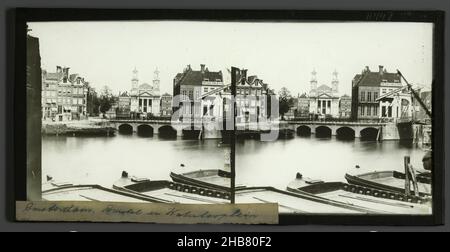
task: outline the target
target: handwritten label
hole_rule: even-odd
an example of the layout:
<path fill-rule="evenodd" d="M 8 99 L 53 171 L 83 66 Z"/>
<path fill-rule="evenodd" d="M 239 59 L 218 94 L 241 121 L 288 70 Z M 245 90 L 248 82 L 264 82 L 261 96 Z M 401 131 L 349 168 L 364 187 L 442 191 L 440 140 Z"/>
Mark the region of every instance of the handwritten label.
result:
<path fill-rule="evenodd" d="M 16 204 L 16 219 L 19 221 L 51 221 L 59 222 L 63 221 L 72 222 L 134 222 L 157 223 L 192 224 L 278 224 L 278 205 L 270 203 L 264 204 L 174 204 L 149 203 L 83 202 L 62 201 L 58 202 L 36 201 L 18 201 Z"/>

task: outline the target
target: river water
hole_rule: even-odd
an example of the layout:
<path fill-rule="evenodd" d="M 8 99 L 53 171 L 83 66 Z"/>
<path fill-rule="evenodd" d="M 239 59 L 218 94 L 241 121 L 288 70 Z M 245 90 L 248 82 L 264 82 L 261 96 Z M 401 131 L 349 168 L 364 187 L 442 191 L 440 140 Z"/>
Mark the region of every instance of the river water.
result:
<path fill-rule="evenodd" d="M 220 140 L 183 140 L 179 138 L 170 140 L 160 138 L 156 135 L 152 137 L 142 137 L 135 135 L 118 135 L 111 137 L 70 137 L 42 136 L 42 171 L 44 179 L 48 174 L 59 182 L 68 182 L 78 184 L 98 184 L 110 188 L 115 181 L 120 178 L 122 171 L 126 171 L 131 175 L 149 178 L 155 180 L 167 180 L 171 171 L 182 172 L 200 169 L 215 169 L 224 167 L 225 153 L 231 147 L 221 144 Z M 355 164 L 361 167 L 358 172 L 378 170 L 403 170 L 403 156 L 410 155 L 413 166 L 422 168 L 421 159 L 424 153 L 422 149 L 396 141 L 374 142 L 365 142 L 358 139 L 344 141 L 333 138 L 324 139 L 313 137 L 297 137 L 293 139 L 270 142 L 263 142 L 255 140 L 238 140 L 236 147 L 236 163 L 237 183 L 248 185 L 268 185 L 283 189 L 295 176 L 297 172 L 301 172 L 304 176 L 329 181 L 345 181 L 344 176 L 346 172 L 354 170 Z M 184 163 L 184 167 L 179 166 Z"/>

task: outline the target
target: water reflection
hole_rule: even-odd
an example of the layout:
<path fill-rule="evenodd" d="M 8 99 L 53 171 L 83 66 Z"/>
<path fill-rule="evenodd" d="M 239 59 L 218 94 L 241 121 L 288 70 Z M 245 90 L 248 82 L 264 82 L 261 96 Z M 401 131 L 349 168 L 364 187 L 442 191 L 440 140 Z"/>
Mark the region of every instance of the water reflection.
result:
<path fill-rule="evenodd" d="M 59 181 L 77 183 L 94 183 L 110 187 L 125 169 L 129 174 L 152 179 L 170 179 L 169 175 L 171 171 L 185 172 L 200 169 L 218 169 L 224 167 L 225 152 L 231 147 L 220 140 L 185 140 L 181 137 L 177 137 L 172 128 L 160 131 L 152 137 L 140 137 L 136 135 L 126 135 L 118 134 L 113 137 L 52 137 L 48 136 L 42 138 L 42 176 L 50 175 Z M 340 139 L 333 137 L 319 138 L 315 136 L 298 137 L 294 135 L 292 139 L 283 139 L 273 142 L 264 142 L 254 139 L 237 139 L 236 144 L 236 161 L 237 183 L 249 185 L 269 185 L 285 190 L 287 184 L 292 180 L 297 172 L 301 172 L 304 176 L 330 181 L 344 181 L 344 174 L 356 166 L 360 166 L 359 172 L 379 170 L 403 170 L 403 155 L 411 156 L 411 161 L 414 166 L 421 167 L 421 159 L 424 152 L 410 142 L 388 141 L 383 142 Z M 180 164 L 186 166 L 180 169 Z"/>

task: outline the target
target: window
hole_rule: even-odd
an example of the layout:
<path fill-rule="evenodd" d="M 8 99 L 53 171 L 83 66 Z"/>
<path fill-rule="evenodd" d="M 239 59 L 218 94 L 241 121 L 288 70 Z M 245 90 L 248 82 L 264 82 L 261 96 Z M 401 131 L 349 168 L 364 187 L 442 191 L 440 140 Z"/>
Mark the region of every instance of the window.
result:
<path fill-rule="evenodd" d="M 189 92 L 189 98 L 192 102 L 194 100 L 193 97 L 193 92 L 191 89 Z"/>
<path fill-rule="evenodd" d="M 387 90 L 386 92 L 386 88 L 383 88 L 382 90 L 382 94 L 386 94 Z"/>
<path fill-rule="evenodd" d="M 371 116 L 371 112 L 372 108 L 373 107 L 369 106 L 367 108 L 367 116 Z"/>
<path fill-rule="evenodd" d="M 204 89 L 205 94 L 206 93 L 208 92 L 208 88 L 206 86 Z"/>
<path fill-rule="evenodd" d="M 326 101 L 324 101 L 326 100 L 322 101 L 322 107 L 326 107 Z"/>
<path fill-rule="evenodd" d="M 382 113 L 381 117 L 386 117 L 386 107 L 384 106 L 382 106 Z"/>
<path fill-rule="evenodd" d="M 360 95 L 360 101 L 363 102 L 365 101 L 365 93 L 363 90 Z"/>
<path fill-rule="evenodd" d="M 371 92 L 367 92 L 367 101 L 369 102 L 373 101 L 371 99 Z"/>
<path fill-rule="evenodd" d="M 361 106 L 360 109 L 360 115 L 363 116 L 364 116 L 364 111 L 365 107 L 363 106 Z"/>
<path fill-rule="evenodd" d="M 328 101 L 327 103 L 327 107 L 330 108 L 331 106 L 331 101 Z"/>
<path fill-rule="evenodd" d="M 374 114 L 373 112 L 374 116 L 378 116 L 378 106 L 375 106 L 374 109 Z"/>
<path fill-rule="evenodd" d="M 374 100 L 375 102 L 378 98 L 378 92 L 374 92 Z"/>

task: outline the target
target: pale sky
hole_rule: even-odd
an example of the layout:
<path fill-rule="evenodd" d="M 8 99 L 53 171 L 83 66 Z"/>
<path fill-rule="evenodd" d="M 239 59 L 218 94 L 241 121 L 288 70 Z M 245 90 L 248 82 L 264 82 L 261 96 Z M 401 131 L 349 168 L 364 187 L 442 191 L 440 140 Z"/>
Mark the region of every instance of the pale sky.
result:
<path fill-rule="evenodd" d="M 324 84 L 331 85 L 332 72 L 336 69 L 339 74 L 340 86 L 340 94 L 351 94 L 351 81 L 355 75 L 361 72 L 366 65 L 375 72 L 381 64 L 390 72 L 401 70 L 409 82 L 430 87 L 432 79 L 432 24 L 422 23 L 249 23 L 228 22 L 135 21 L 119 22 L 39 22 L 29 23 L 30 34 L 40 38 L 40 49 L 43 68 L 49 71 L 55 71 L 57 65 L 71 67 L 71 73 L 78 73 L 98 89 L 105 85 L 109 86 L 116 94 L 120 91 L 130 90 L 133 67 L 138 69 L 140 83 L 152 83 L 154 68 L 160 69 L 161 91 L 172 94 L 173 78 L 189 64 L 195 70 L 199 70 L 201 64 L 206 64 L 210 71 L 222 71 L 225 75 L 231 66 L 248 69 L 249 75 L 257 75 L 277 91 L 282 87 L 287 87 L 294 95 L 309 91 L 309 83 L 313 69 L 317 71 L 319 85 Z"/>

